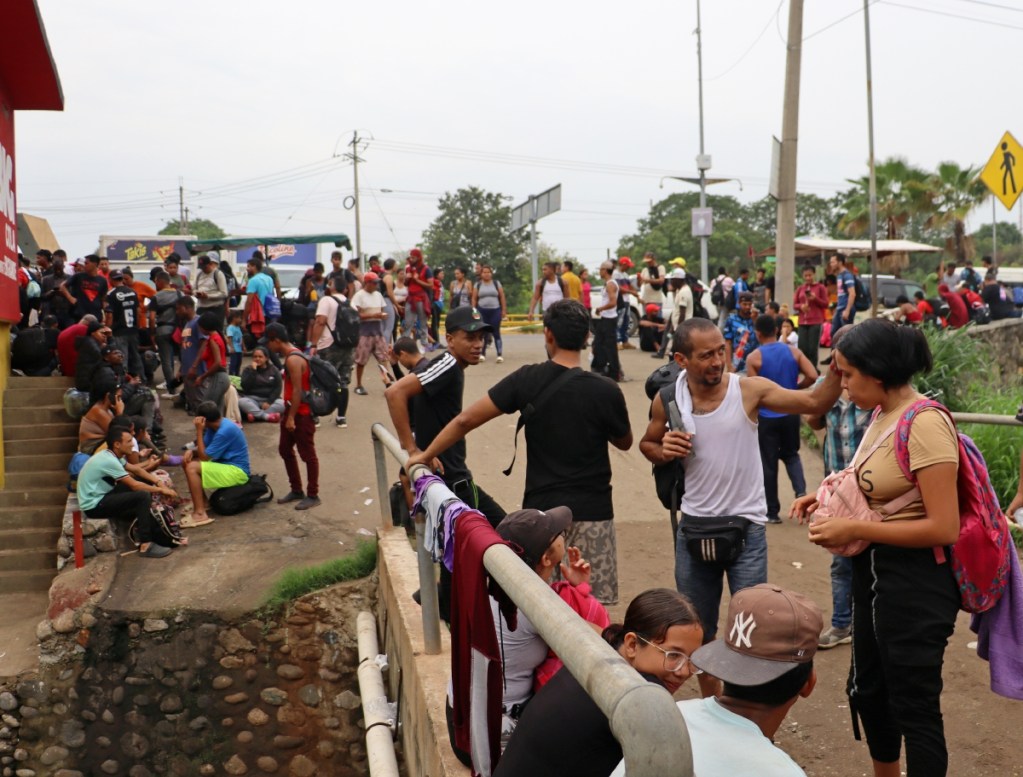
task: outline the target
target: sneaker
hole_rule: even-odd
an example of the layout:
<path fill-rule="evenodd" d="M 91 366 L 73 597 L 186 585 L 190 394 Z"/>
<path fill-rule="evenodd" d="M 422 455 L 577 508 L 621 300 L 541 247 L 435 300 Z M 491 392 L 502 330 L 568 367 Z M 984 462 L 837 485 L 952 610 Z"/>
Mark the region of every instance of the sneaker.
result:
<path fill-rule="evenodd" d="M 354 390 L 355 395 L 364 396 L 368 395 L 368 391 L 362 386 L 357 386 Z"/>
<path fill-rule="evenodd" d="M 281 419 L 281 414 L 275 412 L 266 414 L 265 421 L 269 423 L 279 423 Z"/>
<path fill-rule="evenodd" d="M 348 425 L 345 417 L 337 417 L 335 420 L 335 426 L 338 428 L 347 428 Z"/>
<path fill-rule="evenodd" d="M 769 524 L 782 524 L 783 522 L 781 518 L 777 516 L 768 517 L 767 522 Z"/>
<path fill-rule="evenodd" d="M 174 400 L 178 399 L 178 395 L 171 393 L 164 393 L 160 395 L 160 399 L 169 400 Z"/>
<path fill-rule="evenodd" d="M 480 363 L 482 363 L 486 361 L 486 357 L 485 355 L 481 355 L 479 359 Z"/>
<path fill-rule="evenodd" d="M 278 504 L 286 504 L 292 502 L 303 500 L 306 498 L 304 492 L 295 492 L 293 491 L 276 500 Z"/>
<path fill-rule="evenodd" d="M 166 381 L 156 384 L 155 389 L 158 390 L 163 391 L 167 390 L 167 385 Z"/>
<path fill-rule="evenodd" d="M 314 424 L 314 428 L 319 428 L 321 423 L 320 418 L 319 416 L 313 416 Z"/>
<path fill-rule="evenodd" d="M 296 510 L 303 511 L 317 506 L 321 504 L 321 499 L 317 496 L 306 496 L 298 502 L 294 509 Z"/>
<path fill-rule="evenodd" d="M 820 634 L 818 645 L 819 649 L 829 649 L 844 644 L 848 644 L 852 642 L 851 627 L 840 629 L 833 626 L 830 626 Z"/>
<path fill-rule="evenodd" d="M 496 363 L 499 364 L 503 363 L 504 359 L 502 358 L 504 357 L 499 355 L 496 359 Z"/>

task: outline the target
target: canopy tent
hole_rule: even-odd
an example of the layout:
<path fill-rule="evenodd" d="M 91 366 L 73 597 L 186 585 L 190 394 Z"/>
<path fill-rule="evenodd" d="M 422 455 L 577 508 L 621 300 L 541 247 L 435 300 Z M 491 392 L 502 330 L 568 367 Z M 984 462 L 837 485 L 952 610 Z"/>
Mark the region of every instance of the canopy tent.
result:
<path fill-rule="evenodd" d="M 813 257 L 820 254 L 840 252 L 849 255 L 869 255 L 871 251 L 871 240 L 848 240 L 808 237 L 796 237 L 795 242 L 795 257 Z M 895 253 L 942 252 L 942 248 L 903 239 L 882 239 L 876 241 L 878 255 L 885 255 Z M 756 254 L 760 257 L 776 255 L 776 247 L 772 246 Z"/>
<path fill-rule="evenodd" d="M 341 233 L 329 233 L 327 234 L 301 235 L 237 237 L 205 240 L 187 241 L 186 246 L 190 254 L 194 256 L 208 251 L 248 247 L 253 245 L 264 246 L 283 244 L 298 245 L 332 243 L 337 247 L 344 247 L 352 251 L 352 245 L 348 236 Z"/>

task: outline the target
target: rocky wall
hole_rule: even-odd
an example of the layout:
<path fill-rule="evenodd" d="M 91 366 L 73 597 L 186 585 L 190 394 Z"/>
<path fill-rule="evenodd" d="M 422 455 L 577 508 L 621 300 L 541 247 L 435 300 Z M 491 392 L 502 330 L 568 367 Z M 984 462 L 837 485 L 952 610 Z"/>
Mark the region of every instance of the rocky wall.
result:
<path fill-rule="evenodd" d="M 998 379 L 1005 385 L 1017 384 L 1023 374 L 1023 319 L 1006 319 L 979 326 L 973 325 L 967 330 L 970 336 L 987 346 L 993 359 Z"/>
<path fill-rule="evenodd" d="M 45 621 L 40 627 L 42 667 L 38 675 L 0 684 L 0 776 L 5 777 L 84 777 L 88 775 L 263 775 L 362 777 L 368 773 L 356 672 L 357 660 L 356 616 L 360 610 L 373 610 L 376 582 L 374 577 L 307 595 L 274 617 L 227 623 L 195 612 L 141 619 L 127 618 L 95 608 L 76 611 L 73 630 L 56 631 Z"/>

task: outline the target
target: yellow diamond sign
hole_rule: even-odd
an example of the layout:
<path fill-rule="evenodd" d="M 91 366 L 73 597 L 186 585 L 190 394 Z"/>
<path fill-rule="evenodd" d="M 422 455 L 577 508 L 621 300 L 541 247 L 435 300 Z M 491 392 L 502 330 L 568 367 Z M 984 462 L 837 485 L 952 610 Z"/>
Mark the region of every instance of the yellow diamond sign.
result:
<path fill-rule="evenodd" d="M 987 186 L 994 196 L 998 198 L 1007 209 L 1011 209 L 1023 191 L 1023 149 L 1011 133 L 1006 132 L 980 174 L 980 178 Z"/>

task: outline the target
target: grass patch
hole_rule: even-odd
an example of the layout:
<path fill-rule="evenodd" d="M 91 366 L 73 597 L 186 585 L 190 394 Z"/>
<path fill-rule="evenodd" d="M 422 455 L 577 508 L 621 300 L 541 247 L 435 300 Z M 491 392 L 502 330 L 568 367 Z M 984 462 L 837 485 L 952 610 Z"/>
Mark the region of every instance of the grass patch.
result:
<path fill-rule="evenodd" d="M 1010 523 L 1010 533 L 1017 549 L 1023 551 L 1023 527 L 1016 524 Z"/>
<path fill-rule="evenodd" d="M 1023 445 L 1023 436 L 1019 427 L 1011 426 L 976 424 L 961 424 L 961 430 L 972 438 L 985 458 L 992 485 L 1003 508 L 1009 505 L 1016 493 L 1019 479 L 1020 450 Z M 969 412 L 1014 416 L 1019 403 L 1017 389 L 1006 389 L 998 390 L 975 385 L 967 386 L 967 394 L 972 397 L 968 407 Z"/>
<path fill-rule="evenodd" d="M 355 580 L 369 575 L 376 567 L 377 543 L 373 540 L 360 543 L 352 553 L 311 567 L 287 569 L 273 586 L 266 602 L 261 609 L 262 612 L 273 612 L 285 604 L 301 596 L 337 583 Z"/>

